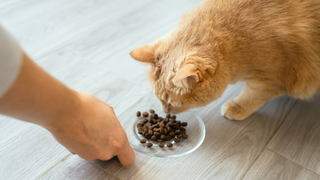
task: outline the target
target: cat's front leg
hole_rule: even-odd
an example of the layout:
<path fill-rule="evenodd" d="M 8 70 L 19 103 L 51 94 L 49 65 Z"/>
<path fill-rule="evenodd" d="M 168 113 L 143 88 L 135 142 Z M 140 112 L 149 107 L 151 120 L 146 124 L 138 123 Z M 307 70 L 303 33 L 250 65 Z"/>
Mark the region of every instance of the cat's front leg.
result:
<path fill-rule="evenodd" d="M 246 118 L 262 106 L 266 101 L 278 96 L 282 94 L 282 92 L 276 88 L 271 86 L 254 86 L 256 85 L 246 83 L 246 84 L 241 93 L 238 97 L 223 104 L 222 108 L 221 109 L 221 114 L 227 118 L 231 120 L 243 120 Z"/>

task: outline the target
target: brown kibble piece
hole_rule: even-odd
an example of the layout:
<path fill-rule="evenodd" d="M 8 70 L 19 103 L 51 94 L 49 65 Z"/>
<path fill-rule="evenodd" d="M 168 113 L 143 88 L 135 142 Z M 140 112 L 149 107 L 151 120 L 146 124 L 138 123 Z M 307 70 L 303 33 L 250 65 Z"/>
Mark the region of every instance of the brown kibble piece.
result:
<path fill-rule="evenodd" d="M 140 139 L 140 143 L 146 143 L 146 140 L 144 139 Z"/>
<path fill-rule="evenodd" d="M 165 135 L 161 135 L 160 138 L 162 140 L 166 140 L 166 136 Z"/>
<path fill-rule="evenodd" d="M 156 140 L 159 142 L 163 142 L 164 141 L 160 139 Z"/>
<path fill-rule="evenodd" d="M 142 116 L 143 114 L 143 117 L 148 117 L 149 115 L 149 113 L 147 112 L 143 112 Z"/>
<path fill-rule="evenodd" d="M 167 117 L 164 121 L 165 125 L 166 124 L 170 121 L 169 120 Z"/>
<path fill-rule="evenodd" d="M 176 119 L 176 115 L 172 115 L 171 118 L 172 119 Z"/>
<path fill-rule="evenodd" d="M 166 128 L 164 128 L 164 134 L 168 134 L 168 132 Z"/>
<path fill-rule="evenodd" d="M 168 144 L 167 142 L 167 147 L 172 147 L 173 145 L 170 141 Z"/>
<path fill-rule="evenodd" d="M 171 118 L 171 114 L 167 114 L 166 117 L 167 118 Z"/>
<path fill-rule="evenodd" d="M 148 133 L 148 128 L 146 128 L 142 131 L 145 133 Z"/>
<path fill-rule="evenodd" d="M 154 119 L 158 119 L 158 115 L 155 113 L 153 113 L 151 117 Z"/>
<path fill-rule="evenodd" d="M 172 139 L 172 137 L 168 135 L 167 135 L 165 139 L 168 141 Z"/>
<path fill-rule="evenodd" d="M 161 134 L 158 132 L 154 132 L 155 137 L 156 136 L 160 136 Z"/>
<path fill-rule="evenodd" d="M 181 126 L 187 126 L 187 122 L 183 122 L 182 121 Z"/>
<path fill-rule="evenodd" d="M 141 130 L 138 131 L 139 134 L 143 134 L 143 131 Z"/>
<path fill-rule="evenodd" d="M 162 127 L 166 126 L 165 125 L 163 121 L 161 122 L 160 122 L 159 126 Z"/>
<path fill-rule="evenodd" d="M 165 132 L 163 127 L 160 127 L 160 134 L 164 134 Z"/>
<path fill-rule="evenodd" d="M 178 135 L 182 133 L 180 131 L 176 131 L 175 134 Z"/>
<path fill-rule="evenodd" d="M 177 123 L 180 127 L 181 125 L 181 121 L 176 121 L 176 125 Z"/>
<path fill-rule="evenodd" d="M 151 134 L 147 133 L 146 132 L 145 137 L 146 139 L 150 139 L 151 138 Z"/>
<path fill-rule="evenodd" d="M 186 134 L 182 134 L 183 139 L 187 139 L 188 137 L 188 135 Z"/>
<path fill-rule="evenodd" d="M 173 132 L 173 129 L 170 127 L 167 128 L 169 133 Z"/>
<path fill-rule="evenodd" d="M 181 128 L 180 127 L 178 124 L 176 124 L 172 127 L 177 130 Z"/>
<path fill-rule="evenodd" d="M 187 130 L 185 128 L 181 127 L 180 130 L 181 132 L 185 132 Z"/>
<path fill-rule="evenodd" d="M 139 117 L 141 116 L 141 112 L 139 111 L 137 111 L 136 116 Z"/>
<path fill-rule="evenodd" d="M 152 121 L 151 121 L 153 124 L 157 124 L 157 120 L 156 119 L 152 119 Z"/>
<path fill-rule="evenodd" d="M 156 141 L 157 141 L 157 138 L 154 134 L 151 138 L 151 140 Z"/>
<path fill-rule="evenodd" d="M 151 148 L 153 145 L 153 144 L 149 142 L 148 144 L 147 142 L 147 147 Z"/>
<path fill-rule="evenodd" d="M 152 109 L 150 109 L 149 111 L 150 113 L 154 113 L 156 112 Z"/>
<path fill-rule="evenodd" d="M 178 134 L 177 136 L 178 138 L 182 138 L 182 134 Z"/>
<path fill-rule="evenodd" d="M 147 132 L 152 135 L 154 133 L 152 132 L 154 131 L 150 130 Z"/>
<path fill-rule="evenodd" d="M 175 137 L 175 132 L 170 132 L 169 134 L 172 138 Z"/>
<path fill-rule="evenodd" d="M 160 149 L 161 148 L 165 147 L 164 146 L 164 145 L 161 141 L 159 144 Z"/>
<path fill-rule="evenodd" d="M 174 140 L 177 144 L 178 143 L 180 142 L 180 138 L 174 138 Z"/>

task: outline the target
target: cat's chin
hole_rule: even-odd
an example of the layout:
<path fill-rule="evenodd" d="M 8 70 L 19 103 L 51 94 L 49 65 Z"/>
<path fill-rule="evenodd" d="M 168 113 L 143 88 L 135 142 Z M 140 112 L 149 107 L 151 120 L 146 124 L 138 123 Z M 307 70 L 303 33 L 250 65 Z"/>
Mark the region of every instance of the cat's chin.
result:
<path fill-rule="evenodd" d="M 178 114 L 188 110 L 188 109 L 177 108 L 173 108 L 167 109 L 168 108 L 163 108 L 163 111 L 168 114 Z"/>

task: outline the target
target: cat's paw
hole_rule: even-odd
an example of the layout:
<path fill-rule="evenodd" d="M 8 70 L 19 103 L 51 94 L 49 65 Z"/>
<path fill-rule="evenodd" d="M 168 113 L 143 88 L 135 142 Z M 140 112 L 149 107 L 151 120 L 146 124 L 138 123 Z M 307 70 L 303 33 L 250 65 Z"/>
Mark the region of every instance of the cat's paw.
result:
<path fill-rule="evenodd" d="M 225 103 L 224 103 L 221 109 L 221 115 L 229 119 L 230 120 L 243 120 L 251 114 L 246 114 L 243 108 L 234 101 L 232 100 L 229 101 Z"/>

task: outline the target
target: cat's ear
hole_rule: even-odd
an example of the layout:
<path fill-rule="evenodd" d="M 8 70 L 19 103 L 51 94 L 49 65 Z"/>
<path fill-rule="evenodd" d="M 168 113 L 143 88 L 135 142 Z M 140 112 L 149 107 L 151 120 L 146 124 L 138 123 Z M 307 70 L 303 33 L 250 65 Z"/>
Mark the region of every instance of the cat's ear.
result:
<path fill-rule="evenodd" d="M 139 47 L 130 52 L 130 56 L 134 59 L 141 62 L 146 63 L 154 63 L 154 57 L 155 49 L 154 45 L 145 45 L 140 47 Z"/>
<path fill-rule="evenodd" d="M 176 86 L 191 89 L 195 87 L 196 83 L 200 81 L 202 77 L 200 71 L 192 64 L 186 64 L 179 68 L 179 69 L 176 75 L 173 79 L 173 82 Z"/>

